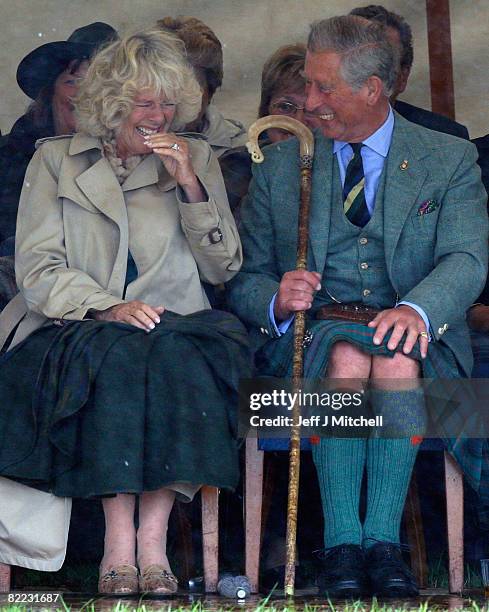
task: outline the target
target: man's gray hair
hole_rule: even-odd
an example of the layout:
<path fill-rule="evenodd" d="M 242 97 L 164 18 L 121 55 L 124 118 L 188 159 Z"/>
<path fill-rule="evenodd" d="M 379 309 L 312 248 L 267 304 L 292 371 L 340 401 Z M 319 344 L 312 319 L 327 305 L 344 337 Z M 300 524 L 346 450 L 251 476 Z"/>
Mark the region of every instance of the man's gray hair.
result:
<path fill-rule="evenodd" d="M 375 75 L 383 82 L 385 95 L 390 96 L 394 88 L 399 68 L 399 52 L 388 40 L 385 27 L 381 24 L 368 21 L 358 16 L 346 15 L 317 21 L 312 24 L 307 45 L 309 51 L 314 52 L 334 51 L 342 56 L 341 67 L 341 73 L 346 82 L 355 90 L 359 89 L 369 77 Z"/>

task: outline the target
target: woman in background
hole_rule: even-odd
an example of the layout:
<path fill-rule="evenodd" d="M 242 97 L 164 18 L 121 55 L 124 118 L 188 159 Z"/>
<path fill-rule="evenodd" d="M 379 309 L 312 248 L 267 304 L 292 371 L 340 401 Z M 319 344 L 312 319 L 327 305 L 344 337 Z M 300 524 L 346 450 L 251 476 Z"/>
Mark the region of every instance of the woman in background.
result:
<path fill-rule="evenodd" d="M 276 50 L 265 63 L 262 72 L 260 102 L 258 112 L 258 117 L 263 117 L 271 114 L 288 116 L 305 123 L 304 107 L 305 97 L 305 81 L 303 76 L 306 48 L 304 44 L 297 43 L 284 46 Z M 252 162 L 245 146 L 225 152 L 220 158 L 220 163 L 224 178 L 229 202 L 235 218 L 239 220 L 239 206 L 243 197 L 247 194 L 251 173 Z M 260 146 L 265 146 L 288 138 L 293 135 L 280 129 L 271 129 L 260 137 Z"/>
<path fill-rule="evenodd" d="M 17 82 L 24 93 L 33 100 L 26 113 L 16 121 L 10 133 L 3 137 L 0 149 L 0 249 L 0 255 L 13 255 L 13 244 L 18 204 L 26 169 L 35 151 L 35 144 L 38 139 L 75 132 L 75 120 L 72 101 L 77 92 L 79 82 L 87 70 L 89 57 L 102 45 L 117 37 L 117 32 L 108 24 L 96 22 L 75 30 L 67 40 L 47 43 L 31 51 L 20 63 L 17 70 Z M 12 237 L 8 243 L 1 245 L 8 237 Z"/>
<path fill-rule="evenodd" d="M 185 126 L 185 131 L 194 132 L 200 134 L 205 138 L 218 158 L 224 153 L 229 150 L 245 144 L 247 136 L 243 125 L 237 120 L 225 118 L 216 106 L 212 102 L 215 92 L 221 87 L 223 78 L 223 57 L 222 46 L 214 31 L 199 19 L 189 16 L 179 16 L 175 18 L 168 16 L 157 21 L 158 26 L 177 35 L 184 43 L 187 58 L 193 68 L 202 92 L 202 102 L 198 116 L 190 123 Z"/>

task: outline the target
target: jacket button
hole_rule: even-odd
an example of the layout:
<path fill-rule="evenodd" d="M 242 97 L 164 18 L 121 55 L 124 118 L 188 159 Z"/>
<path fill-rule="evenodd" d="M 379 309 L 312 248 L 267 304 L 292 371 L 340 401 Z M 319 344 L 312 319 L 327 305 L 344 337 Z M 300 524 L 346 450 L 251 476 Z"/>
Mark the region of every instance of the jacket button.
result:
<path fill-rule="evenodd" d="M 440 327 L 438 330 L 438 333 L 439 335 L 443 335 L 445 331 L 446 331 L 444 327 Z"/>
<path fill-rule="evenodd" d="M 366 237 L 362 237 L 359 239 L 359 243 L 362 245 L 364 245 L 368 243 L 368 239 Z"/>
<path fill-rule="evenodd" d="M 447 331 L 449 327 L 448 324 L 445 323 L 443 326 L 444 331 Z"/>
<path fill-rule="evenodd" d="M 367 289 L 364 289 L 363 291 L 363 295 L 364 297 L 368 297 L 371 293 L 371 290 Z"/>
<path fill-rule="evenodd" d="M 364 262 L 363 261 L 360 265 L 360 268 L 363 270 L 367 270 L 369 267 L 368 263 Z"/>

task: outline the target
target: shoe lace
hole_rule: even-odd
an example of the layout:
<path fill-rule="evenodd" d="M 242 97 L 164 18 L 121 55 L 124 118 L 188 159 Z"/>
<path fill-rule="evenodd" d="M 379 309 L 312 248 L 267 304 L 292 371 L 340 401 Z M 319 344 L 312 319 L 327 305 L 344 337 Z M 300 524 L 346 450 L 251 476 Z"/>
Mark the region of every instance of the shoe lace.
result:
<path fill-rule="evenodd" d="M 395 544 L 393 543 L 388 545 L 389 554 L 392 554 L 393 551 L 398 550 L 406 552 L 410 552 L 411 551 L 411 547 L 404 543 Z M 369 538 L 369 540 L 379 543 L 386 544 L 386 542 L 375 538 Z"/>
<path fill-rule="evenodd" d="M 346 561 L 350 559 L 355 560 L 358 554 L 358 549 L 351 545 L 346 544 L 342 545 L 336 546 L 332 548 L 328 548 L 318 549 L 313 551 L 317 558 L 322 560 L 326 559 L 333 554 L 341 554 Z"/>

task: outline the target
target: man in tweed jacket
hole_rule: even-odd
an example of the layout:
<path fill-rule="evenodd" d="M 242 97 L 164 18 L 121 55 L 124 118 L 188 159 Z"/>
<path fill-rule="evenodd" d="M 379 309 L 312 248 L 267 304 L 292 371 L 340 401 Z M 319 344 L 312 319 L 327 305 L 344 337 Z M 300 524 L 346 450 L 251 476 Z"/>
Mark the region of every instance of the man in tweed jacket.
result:
<path fill-rule="evenodd" d="M 305 69 L 307 88 L 306 110 L 315 133 L 308 260 L 307 271 L 295 271 L 300 180 L 296 139 L 267 148 L 265 164 L 255 167 L 248 200 L 242 205 L 241 235 L 246 259 L 241 271 L 230 284 L 230 305 L 249 327 L 257 349 L 256 358 L 262 373 L 278 376 L 290 375 L 290 349 L 294 312 L 306 309 L 313 339 L 305 354 L 305 376 L 344 379 L 343 389 L 356 384 L 350 379 L 370 379 L 374 388 L 370 400 L 374 412 L 383 414 L 397 432 L 396 436 L 365 439 L 324 438 L 312 448 L 323 504 L 325 557 L 320 587 L 329 597 L 356 597 L 366 594 L 403 597 L 417 594 L 416 581 L 402 561 L 399 542 L 400 521 L 417 449 L 410 441 L 411 426 L 424 427 L 424 397 L 418 381 L 421 376 L 468 377 L 472 363 L 469 338 L 464 313 L 481 290 L 487 273 L 487 214 L 475 147 L 466 141 L 412 124 L 393 111 L 388 103 L 399 64 L 396 50 L 389 44 L 384 27 L 352 15 L 315 22 L 310 32 Z M 358 302 L 381 311 L 369 325 L 313 319 L 318 307 L 335 302 Z M 365 470 L 368 484 L 366 516 L 362 524 L 359 515 L 360 487 Z M 350 187 L 354 156 L 361 155 L 362 180 Z M 409 382 L 401 393 L 382 381 L 395 378 Z M 359 206 L 360 217 L 349 217 L 347 201 Z"/>

